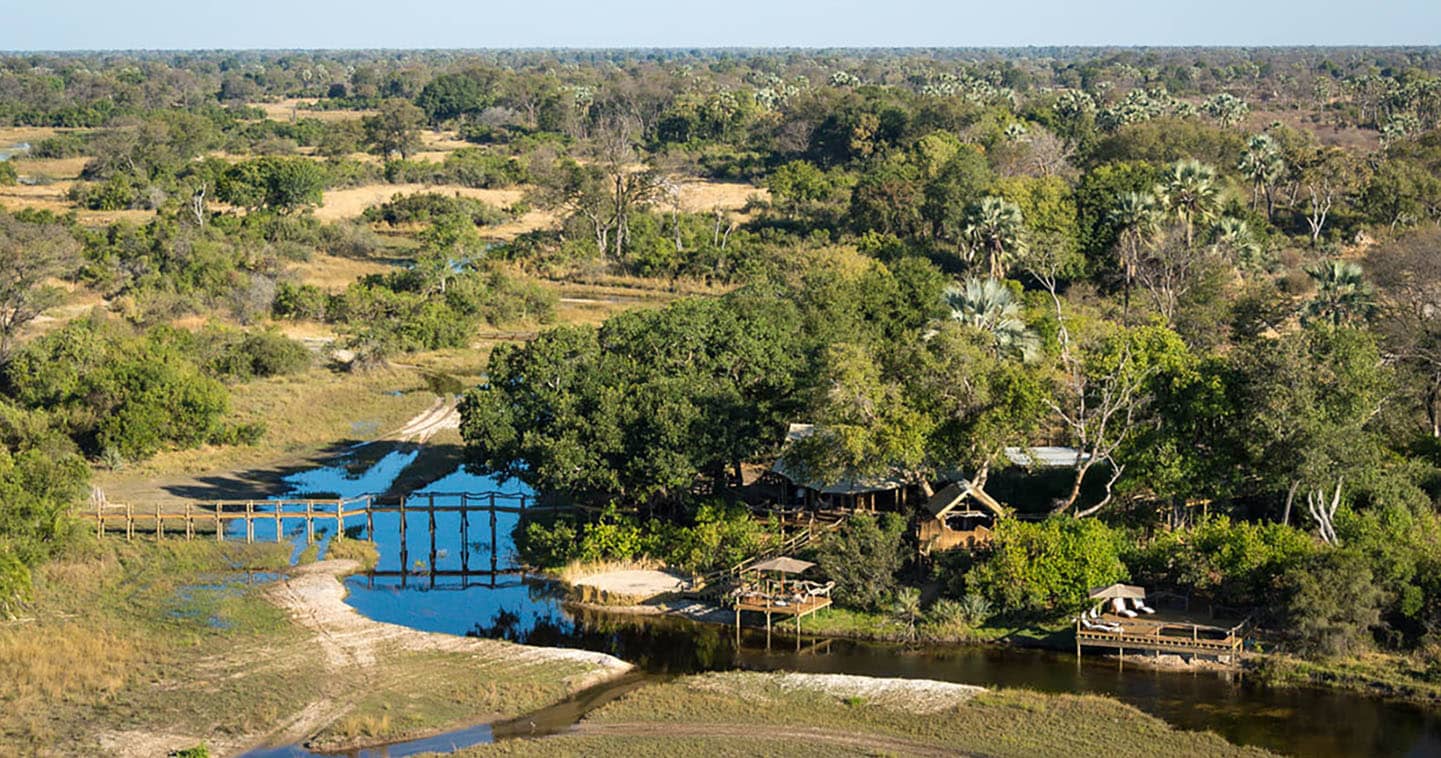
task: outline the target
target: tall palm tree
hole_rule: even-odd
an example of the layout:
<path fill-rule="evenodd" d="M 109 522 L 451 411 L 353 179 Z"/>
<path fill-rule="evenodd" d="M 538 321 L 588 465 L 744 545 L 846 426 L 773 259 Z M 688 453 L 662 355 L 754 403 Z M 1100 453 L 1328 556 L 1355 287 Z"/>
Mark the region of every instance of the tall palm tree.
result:
<path fill-rule="evenodd" d="M 972 277 L 960 285 L 950 285 L 944 292 L 945 303 L 951 310 L 951 319 L 970 325 L 991 335 L 1000 354 L 1018 358 L 1026 362 L 1032 362 L 1039 356 L 1040 338 L 1029 328 L 1021 317 L 1020 308 L 1011 291 L 1002 281 L 993 278 L 984 280 Z"/>
<path fill-rule="evenodd" d="M 1263 246 L 1246 220 L 1226 216 L 1219 219 L 1215 231 L 1215 245 L 1218 250 L 1226 254 L 1239 268 L 1249 271 L 1255 271 L 1264 269 Z"/>
<path fill-rule="evenodd" d="M 1162 183 L 1158 186 L 1156 193 L 1165 209 L 1175 214 L 1185 227 L 1186 244 L 1188 249 L 1193 247 L 1195 222 L 1213 217 L 1220 204 L 1220 192 L 1216 180 L 1216 172 L 1214 168 L 1193 159 L 1186 159 L 1173 164 Z"/>
<path fill-rule="evenodd" d="M 1351 261 L 1330 261 L 1307 268 L 1307 272 L 1317 285 L 1317 294 L 1303 307 L 1302 316 L 1303 322 L 1323 321 L 1335 326 L 1368 319 L 1377 308 L 1372 288 L 1364 279 L 1361 266 Z"/>
<path fill-rule="evenodd" d="M 1160 205 L 1154 193 L 1126 192 L 1118 196 L 1115 205 L 1107 215 L 1118 231 L 1118 256 L 1124 279 L 1124 313 L 1129 314 L 1130 294 L 1140 261 L 1142 249 L 1155 239 L 1161 228 L 1162 213 Z"/>
<path fill-rule="evenodd" d="M 1004 276 L 1007 257 L 1023 249 L 1023 220 L 1020 207 L 1002 198 L 987 195 L 968 210 L 963 234 L 973 249 L 984 251 L 990 276 L 999 280 Z"/>
<path fill-rule="evenodd" d="M 1265 196 L 1268 221 L 1271 217 L 1273 210 L 1272 187 L 1284 176 L 1286 168 L 1285 162 L 1278 146 L 1270 136 L 1265 134 L 1259 134 L 1250 138 L 1240 160 L 1238 168 L 1253 184 L 1252 209 L 1257 207 L 1261 197 Z"/>

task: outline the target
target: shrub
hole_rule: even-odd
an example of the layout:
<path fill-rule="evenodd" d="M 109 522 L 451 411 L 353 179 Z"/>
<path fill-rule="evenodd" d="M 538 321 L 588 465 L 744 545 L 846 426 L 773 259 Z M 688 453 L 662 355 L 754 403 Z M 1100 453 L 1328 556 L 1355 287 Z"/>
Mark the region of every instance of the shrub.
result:
<path fill-rule="evenodd" d="M 1298 652 L 1315 657 L 1333 657 L 1356 654 L 1370 646 L 1372 629 L 1380 625 L 1380 608 L 1384 592 L 1375 584 L 1372 571 L 1363 556 L 1348 550 L 1333 549 L 1316 555 L 1285 573 L 1284 584 L 1292 591 L 1286 606 L 1286 617 L 1296 637 Z"/>
<path fill-rule="evenodd" d="M 12 186 L 18 183 L 18 175 L 11 160 L 0 161 L 0 186 Z"/>
<path fill-rule="evenodd" d="M 1121 533 L 1094 519 L 1061 518 L 1031 523 L 1008 518 L 997 525 L 991 554 L 966 574 L 967 587 L 1009 611 L 1070 611 L 1084 606 L 1090 588 L 1108 584 L 1127 578 L 1127 569 L 1120 559 Z"/>
<path fill-rule="evenodd" d="M 881 610 L 896 590 L 896 574 L 901 567 L 904 553 L 903 542 L 906 531 L 906 521 L 897 514 L 887 513 L 878 517 L 863 513 L 852 516 L 841 529 L 822 540 L 817 550 L 817 564 L 837 584 L 833 595 L 840 604 L 864 610 Z"/>

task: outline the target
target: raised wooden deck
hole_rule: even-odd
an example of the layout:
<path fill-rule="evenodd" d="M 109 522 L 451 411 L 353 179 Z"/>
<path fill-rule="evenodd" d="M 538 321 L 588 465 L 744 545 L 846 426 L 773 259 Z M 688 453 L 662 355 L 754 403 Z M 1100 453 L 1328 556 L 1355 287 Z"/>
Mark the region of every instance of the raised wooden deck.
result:
<path fill-rule="evenodd" d="M 761 600 L 747 600 L 743 598 L 736 602 L 735 607 L 737 614 L 742 611 L 749 611 L 788 616 L 805 616 L 829 606 L 833 603 L 830 598 L 821 596 L 808 598 L 804 601 L 800 602 L 787 601 L 783 604 L 775 603 L 767 603 Z"/>
<path fill-rule="evenodd" d="M 1119 626 L 1121 631 L 1110 631 L 1084 628 L 1079 618 L 1076 623 L 1076 644 L 1079 657 L 1082 645 L 1118 649 L 1124 654 L 1124 650 L 1166 651 L 1180 654 L 1239 657 L 1244 651 L 1243 622 L 1230 629 L 1171 619 L 1158 619 L 1139 617 L 1131 619 L 1107 614 L 1100 618 L 1101 623 Z"/>

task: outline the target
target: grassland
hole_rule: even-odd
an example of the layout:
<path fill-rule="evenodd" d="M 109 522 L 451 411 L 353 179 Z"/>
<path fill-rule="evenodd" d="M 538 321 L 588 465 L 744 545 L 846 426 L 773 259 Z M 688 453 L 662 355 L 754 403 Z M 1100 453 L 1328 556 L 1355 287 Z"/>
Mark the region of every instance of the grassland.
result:
<path fill-rule="evenodd" d="M 592 679 L 596 667 L 583 661 L 554 659 L 505 643 L 425 634 L 358 619 L 345 635 L 329 634 L 323 607 L 311 615 L 297 614 L 279 599 L 276 583 L 252 582 L 246 570 L 283 571 L 290 546 L 174 542 L 92 545 L 84 554 L 48 565 L 38 574 L 36 598 L 20 621 L 0 623 L 0 754 L 56 754 L 157 755 L 203 742 L 222 755 L 254 744 L 312 739 L 331 746 L 405 738 L 472 722 L 516 715 L 557 700 Z M 309 584 L 340 593 L 334 577 L 310 575 Z"/>
<path fill-rule="evenodd" d="M 761 755 L 923 755 L 1054 756 L 1065 758 L 1089 754 L 1113 756 L 1265 756 L 1265 751 L 1235 746 L 1213 734 L 1178 731 L 1155 718 L 1113 700 L 1089 696 L 1048 695 L 1010 690 L 984 692 L 957 703 L 937 706 L 922 695 L 914 704 L 895 699 L 873 700 L 863 695 L 839 695 L 831 688 L 791 686 L 786 675 L 743 673 L 702 675 L 640 689 L 591 713 L 574 733 L 538 740 L 509 741 L 464 751 L 465 756 L 516 755 L 657 756 L 683 754 L 718 756 Z"/>

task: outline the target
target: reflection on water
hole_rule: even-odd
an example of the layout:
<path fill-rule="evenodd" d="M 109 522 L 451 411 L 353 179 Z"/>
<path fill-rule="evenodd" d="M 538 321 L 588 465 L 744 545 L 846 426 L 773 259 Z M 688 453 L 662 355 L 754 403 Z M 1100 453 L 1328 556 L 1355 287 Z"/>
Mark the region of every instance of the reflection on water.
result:
<path fill-rule="evenodd" d="M 731 669 L 851 674 L 933 679 L 994 687 L 1023 688 L 1056 693 L 1093 693 L 1115 697 L 1182 728 L 1214 731 L 1230 740 L 1297 755 L 1441 755 L 1441 727 L 1432 711 L 1329 690 L 1266 688 L 1231 674 L 1155 672 L 1130 667 L 1120 672 L 1113 661 L 1095 656 L 1078 664 L 1073 655 L 987 646 L 910 647 L 849 641 L 784 638 L 778 634 L 768 650 L 764 632 L 746 631 L 738 644 L 733 627 L 668 618 L 635 618 L 566 608 L 552 584 L 516 575 L 431 578 L 428 574 L 430 535 L 428 513 L 407 513 L 406 551 L 412 566 L 402 566 L 398 514 L 375 514 L 374 525 L 383 570 L 411 569 L 409 576 L 347 578 L 348 602 L 367 617 L 429 631 L 500 638 L 533 645 L 573 647 L 608 653 L 636 665 L 646 676 L 628 678 L 547 710 L 535 728 L 552 731 L 572 722 L 591 707 L 656 676 Z M 350 460 L 293 476 L 294 496 L 356 496 L 385 490 L 417 454 L 392 451 L 377 458 L 360 448 Z M 493 544 L 488 518 L 471 516 L 468 544 L 462 544 L 458 513 L 436 513 L 436 570 L 458 570 L 463 553 L 471 569 L 512 563 L 514 514 L 497 514 Z M 504 484 L 458 470 L 418 493 L 500 492 L 529 494 L 518 482 Z M 364 517 L 347 521 L 347 531 L 365 532 Z M 496 735 L 522 728 L 514 724 L 496 724 Z M 303 529 L 285 526 L 293 538 L 304 541 Z"/>

